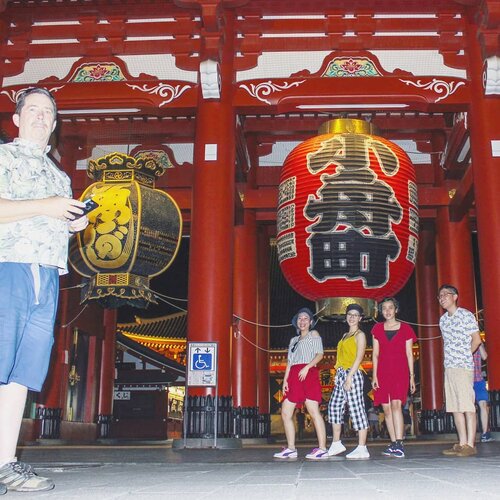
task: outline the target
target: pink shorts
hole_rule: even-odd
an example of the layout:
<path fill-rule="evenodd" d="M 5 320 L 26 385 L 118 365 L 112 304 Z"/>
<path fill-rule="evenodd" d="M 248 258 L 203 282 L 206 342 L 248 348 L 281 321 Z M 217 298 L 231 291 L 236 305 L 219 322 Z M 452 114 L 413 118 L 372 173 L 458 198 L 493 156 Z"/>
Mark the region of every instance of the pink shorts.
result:
<path fill-rule="evenodd" d="M 284 395 L 283 400 L 288 399 L 291 403 L 302 404 L 306 399 L 321 403 L 322 399 L 322 395 L 318 368 L 314 367 L 310 368 L 304 381 L 299 381 L 298 374 L 305 364 L 298 364 L 291 367 L 288 379 L 288 390 Z"/>

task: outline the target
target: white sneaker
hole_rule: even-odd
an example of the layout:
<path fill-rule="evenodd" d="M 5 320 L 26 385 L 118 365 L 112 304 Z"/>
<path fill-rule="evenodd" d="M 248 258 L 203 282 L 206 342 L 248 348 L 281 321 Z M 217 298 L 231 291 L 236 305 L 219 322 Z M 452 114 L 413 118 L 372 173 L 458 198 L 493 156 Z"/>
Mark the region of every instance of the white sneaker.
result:
<path fill-rule="evenodd" d="M 55 485 L 51 479 L 39 476 L 34 472 L 31 466 L 25 463 L 16 461 L 4 465 L 0 469 L 0 481 L 8 490 L 22 492 L 32 492 L 47 491 L 53 489 Z"/>
<path fill-rule="evenodd" d="M 345 450 L 346 452 L 346 447 L 344 446 L 340 440 L 338 441 L 333 441 L 328 451 L 328 455 L 331 456 L 339 455 L 339 454 L 344 452 Z"/>
<path fill-rule="evenodd" d="M 311 452 L 306 455 L 305 458 L 309 460 L 321 460 L 328 459 L 328 451 L 320 448 L 314 448 Z"/>
<path fill-rule="evenodd" d="M 297 459 L 298 455 L 296 450 L 292 450 L 288 448 L 283 448 L 282 451 L 274 454 L 273 457 L 279 459 Z"/>
<path fill-rule="evenodd" d="M 366 446 L 358 445 L 353 451 L 346 455 L 346 459 L 351 460 L 366 460 L 370 458 L 370 455 L 368 451 Z"/>

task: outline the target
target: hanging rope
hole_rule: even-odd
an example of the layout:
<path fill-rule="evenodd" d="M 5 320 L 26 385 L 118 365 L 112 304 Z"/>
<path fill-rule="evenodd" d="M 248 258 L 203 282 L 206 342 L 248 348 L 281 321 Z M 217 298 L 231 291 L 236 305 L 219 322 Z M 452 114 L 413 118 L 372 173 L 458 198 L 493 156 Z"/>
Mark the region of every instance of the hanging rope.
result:
<path fill-rule="evenodd" d="M 160 295 L 157 295 L 154 291 L 153 293 L 157 299 L 171 306 L 180 311 L 188 313 L 187 312 L 187 310 L 180 307 L 167 300 Z"/>
<path fill-rule="evenodd" d="M 146 288 L 152 292 L 157 299 L 180 311 L 188 313 L 187 310 L 178 306 L 170 301 L 171 300 L 183 302 L 188 302 L 187 299 L 172 297 L 165 295 L 155 291 L 150 288 Z M 291 323 L 277 325 L 265 324 L 246 319 L 233 313 L 233 317 L 237 320 L 261 328 L 288 328 L 294 325 Z M 237 327 L 237 322 L 235 322 L 236 329 L 234 332 L 234 337 L 237 338 L 241 337 L 252 345 L 261 350 L 269 353 L 272 351 L 262 348 L 245 337 Z M 428 328 L 435 328 L 439 327 L 439 324 L 427 324 L 404 321 L 403 322 L 415 327 Z M 443 335 L 439 335 L 431 337 L 417 337 L 417 341 L 425 341 L 441 339 Z M 480 315 L 484 310 L 479 310 L 474 314 L 479 321 Z M 75 288 L 79 288 L 83 286 L 83 284 L 70 287 L 61 290 Z M 314 315 L 317 316 L 324 308 L 323 308 Z M 375 319 L 375 323 L 378 323 Z"/>
<path fill-rule="evenodd" d="M 293 326 L 292 323 L 277 325 L 263 324 L 249 320 L 243 318 L 235 314 L 233 314 L 233 318 L 235 318 L 239 321 L 253 325 L 258 327 L 269 328 L 284 328 L 288 327 Z"/>
<path fill-rule="evenodd" d="M 61 328 L 65 328 L 69 326 L 75 321 L 77 320 L 79 316 L 83 313 L 88 306 L 89 304 L 87 303 L 72 320 L 67 323 L 63 325 L 61 325 Z"/>
<path fill-rule="evenodd" d="M 439 324 L 425 324 L 415 323 L 407 321 L 403 321 L 406 323 L 413 326 L 426 328 L 439 327 Z M 417 337 L 417 340 L 422 341 L 429 340 L 433 340 L 437 339 L 442 338 L 442 334 L 434 337 Z M 480 316 L 483 312 L 482 308 L 481 310 L 476 310 L 475 314 L 474 314 L 477 320 L 480 321 Z"/>
<path fill-rule="evenodd" d="M 268 353 L 271 353 L 272 351 L 261 347 L 256 344 L 243 335 L 237 326 L 238 325 L 235 325 L 235 329 L 233 333 L 234 338 L 237 339 L 240 337 L 258 349 Z M 442 337 L 443 336 L 439 335 L 438 336 L 430 337 L 427 338 L 423 337 L 417 337 L 417 340 L 420 341 L 434 340 L 442 338 Z M 256 325 L 258 325 L 255 323 L 250 323 Z M 287 326 L 292 326 L 290 325 L 284 325 Z M 264 326 L 266 325 L 261 325 Z"/>
<path fill-rule="evenodd" d="M 187 299 L 172 297 L 162 294 L 148 287 L 145 288 L 149 291 L 150 291 L 156 295 L 156 296 L 165 298 L 166 299 L 182 302 L 188 302 L 188 300 Z"/>
<path fill-rule="evenodd" d="M 291 322 L 286 324 L 277 325 L 263 324 L 251 321 L 243 318 L 235 314 L 233 314 L 233 318 L 235 318 L 241 321 L 258 327 L 267 328 L 286 328 L 292 326 L 293 326 Z M 325 309 L 325 307 L 324 307 L 318 311 L 314 315 L 315 317 L 319 315 L 319 313 Z"/>
<path fill-rule="evenodd" d="M 82 283 L 80 284 L 68 287 L 60 288 L 60 291 L 71 290 L 71 289 L 82 288 L 85 286 L 85 283 Z"/>
<path fill-rule="evenodd" d="M 415 326 L 427 328 L 435 327 L 439 327 L 439 324 L 422 324 L 410 322 L 409 321 L 399 320 L 400 322 Z M 417 337 L 417 340 L 420 341 L 431 340 L 435 340 L 441 338 L 442 338 L 442 334 L 437 336 L 431 337 Z M 381 323 L 383 323 L 375 320 L 374 321 L 376 324 Z"/>
<path fill-rule="evenodd" d="M 233 333 L 234 338 L 237 339 L 241 337 L 242 338 L 247 342 L 258 349 L 262 351 L 267 353 L 271 353 L 272 351 L 268 349 L 266 349 L 256 344 L 244 336 L 238 328 L 236 326 L 236 328 Z"/>

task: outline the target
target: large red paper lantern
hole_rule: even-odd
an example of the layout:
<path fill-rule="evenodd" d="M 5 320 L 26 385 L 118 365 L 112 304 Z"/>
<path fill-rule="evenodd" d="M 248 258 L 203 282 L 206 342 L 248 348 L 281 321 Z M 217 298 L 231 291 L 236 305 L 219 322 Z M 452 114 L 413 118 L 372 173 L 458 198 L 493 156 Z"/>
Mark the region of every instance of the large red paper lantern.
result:
<path fill-rule="evenodd" d="M 282 170 L 280 180 L 277 224 L 278 228 L 277 243 L 278 257 L 282 271 L 292 287 L 303 296 L 317 302 L 318 311 L 327 316 L 335 316 L 345 311 L 345 305 L 356 300 L 372 311 L 377 300 L 395 294 L 404 286 L 414 269 L 418 243 L 418 211 L 417 188 L 414 168 L 407 154 L 397 145 L 383 138 L 371 134 L 371 124 L 360 120 L 339 119 L 329 122 L 322 127 L 320 135 L 303 142 L 288 155 Z"/>

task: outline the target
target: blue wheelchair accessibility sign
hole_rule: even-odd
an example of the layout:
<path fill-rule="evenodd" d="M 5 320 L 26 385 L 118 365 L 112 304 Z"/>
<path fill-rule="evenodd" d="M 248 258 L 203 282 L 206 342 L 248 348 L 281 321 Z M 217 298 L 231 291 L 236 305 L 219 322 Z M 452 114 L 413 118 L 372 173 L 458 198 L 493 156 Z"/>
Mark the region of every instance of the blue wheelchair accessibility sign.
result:
<path fill-rule="evenodd" d="M 216 387 L 217 383 L 217 366 L 218 362 L 217 351 L 218 346 L 216 342 L 188 342 L 187 348 L 188 352 L 187 375 L 187 386 L 194 387 Z"/>
<path fill-rule="evenodd" d="M 194 353 L 192 360 L 192 370 L 209 370 L 209 371 L 213 370 L 213 353 L 212 352 L 208 353 Z"/>

